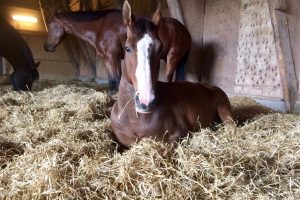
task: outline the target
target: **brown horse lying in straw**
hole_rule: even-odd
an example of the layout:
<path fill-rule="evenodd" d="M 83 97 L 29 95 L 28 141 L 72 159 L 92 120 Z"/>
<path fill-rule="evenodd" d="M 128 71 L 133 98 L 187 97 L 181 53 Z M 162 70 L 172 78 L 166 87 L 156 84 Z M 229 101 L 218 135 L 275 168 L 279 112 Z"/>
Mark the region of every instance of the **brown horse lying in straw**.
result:
<path fill-rule="evenodd" d="M 48 35 L 44 46 L 46 51 L 54 52 L 55 48 L 62 40 L 65 32 L 75 36 L 89 43 L 95 48 L 98 55 L 104 59 L 109 80 L 110 90 L 113 93 L 118 90 L 121 73 L 121 61 L 124 57 L 124 45 L 126 38 L 126 34 L 127 28 L 123 23 L 121 10 L 108 10 L 106 11 L 90 11 L 76 12 L 58 13 L 53 16 L 48 26 Z M 167 81 L 172 81 L 173 75 L 176 69 L 176 80 L 184 80 L 184 67 L 191 44 L 191 37 L 187 29 L 178 21 L 172 18 L 163 18 L 160 23 L 159 29 L 158 31 L 160 39 L 163 44 L 163 48 L 160 57 L 166 61 L 166 73 L 165 73 Z"/>
<path fill-rule="evenodd" d="M 117 101 L 113 106 L 111 114 L 112 127 L 116 138 L 122 145 L 127 146 L 144 137 L 150 137 L 170 143 L 177 143 L 179 139 L 186 136 L 188 132 L 200 125 L 202 127 L 209 127 L 218 117 L 223 122 L 227 122 L 232 123 L 232 115 L 231 106 L 228 97 L 220 88 L 201 83 L 183 82 L 176 82 L 166 83 L 157 81 L 160 61 L 159 56 L 162 50 L 162 43 L 159 38 L 158 33 L 158 25 L 160 22 L 160 10 L 158 9 L 152 19 L 152 21 L 145 19 L 134 20 L 129 3 L 125 1 L 123 9 L 123 17 L 128 29 L 125 47 L 126 51 L 125 56 L 125 68 L 123 69 Z"/>

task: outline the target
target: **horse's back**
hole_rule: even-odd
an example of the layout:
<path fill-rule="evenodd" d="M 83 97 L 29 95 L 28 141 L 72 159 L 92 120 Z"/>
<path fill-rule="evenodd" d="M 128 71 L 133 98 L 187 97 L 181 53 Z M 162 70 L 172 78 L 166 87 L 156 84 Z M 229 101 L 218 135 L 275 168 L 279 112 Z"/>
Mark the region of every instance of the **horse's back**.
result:
<path fill-rule="evenodd" d="M 108 9 L 110 10 L 91 11 L 77 11 L 63 12 L 59 12 L 54 14 L 54 18 L 61 19 L 74 20 L 80 22 L 94 21 L 98 21 L 100 19 L 108 18 L 115 15 L 118 16 L 122 16 L 122 14 L 121 10 L 115 9 Z M 120 19 L 122 19 L 121 17 Z"/>
<path fill-rule="evenodd" d="M 176 48 L 181 52 L 186 52 L 190 49 L 191 43 L 191 36 L 189 32 L 185 26 L 180 22 L 173 18 L 164 17 L 166 18 L 162 18 L 162 19 L 159 26 L 159 35 L 164 45 L 164 54 L 167 54 L 171 48 Z"/>
<path fill-rule="evenodd" d="M 225 92 L 223 90 L 216 86 L 211 85 L 201 82 L 200 82 L 179 81 L 175 82 L 171 82 L 169 83 L 163 82 L 158 82 L 158 90 L 166 91 L 168 94 L 170 90 L 170 95 L 180 96 L 182 98 L 192 98 L 196 96 L 206 96 L 209 98 L 213 98 L 211 97 L 216 95 L 221 96 L 226 96 Z"/>
<path fill-rule="evenodd" d="M 31 65 L 35 65 L 33 58 L 32 53 L 25 41 L 19 33 L 10 24 L 3 20 L 1 20 L 0 23 L 1 36 L 0 39 L 0 54 L 8 60 L 13 66 L 16 65 L 21 66 L 19 65 L 24 65 L 24 63 Z"/>

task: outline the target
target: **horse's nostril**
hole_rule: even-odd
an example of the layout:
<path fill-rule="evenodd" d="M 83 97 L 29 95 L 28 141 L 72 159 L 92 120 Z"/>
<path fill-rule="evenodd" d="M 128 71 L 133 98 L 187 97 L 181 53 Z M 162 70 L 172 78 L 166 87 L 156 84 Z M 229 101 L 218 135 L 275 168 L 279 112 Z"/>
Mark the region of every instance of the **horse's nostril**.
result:
<path fill-rule="evenodd" d="M 148 101 L 144 102 L 146 101 L 141 101 L 141 98 L 140 100 L 138 93 L 137 96 L 136 94 L 134 98 L 135 102 L 135 103 L 137 107 L 138 108 L 142 110 L 148 111 L 152 109 L 156 104 L 156 102 L 155 98 L 150 101 L 150 102 Z"/>
<path fill-rule="evenodd" d="M 140 105 L 140 101 L 138 95 L 135 95 L 134 99 L 136 104 L 139 105 Z"/>
<path fill-rule="evenodd" d="M 54 48 L 50 45 L 46 43 L 45 42 L 44 47 L 45 51 L 49 52 L 53 52 L 54 50 Z"/>
<path fill-rule="evenodd" d="M 148 107 L 144 104 L 140 104 L 140 107 L 143 109 L 147 109 Z"/>

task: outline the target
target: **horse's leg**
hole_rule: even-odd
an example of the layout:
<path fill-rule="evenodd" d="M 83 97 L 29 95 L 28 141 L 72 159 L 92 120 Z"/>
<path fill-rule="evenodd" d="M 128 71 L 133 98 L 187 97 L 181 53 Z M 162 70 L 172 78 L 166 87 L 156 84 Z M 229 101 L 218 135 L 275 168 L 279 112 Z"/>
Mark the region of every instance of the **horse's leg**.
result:
<path fill-rule="evenodd" d="M 217 106 L 217 111 L 220 118 L 222 122 L 225 122 L 227 124 L 233 125 L 235 124 L 233 120 L 233 115 L 229 99 L 228 98 L 225 94 L 223 95 L 221 95 L 220 98 L 219 102 Z M 222 92 L 223 94 L 223 91 Z"/>
<path fill-rule="evenodd" d="M 166 74 L 167 82 L 171 82 L 172 81 L 175 70 L 179 64 L 180 63 L 180 59 L 176 58 L 176 54 L 174 54 L 170 51 L 167 56 L 166 67 Z"/>
<path fill-rule="evenodd" d="M 108 75 L 109 83 L 109 87 L 110 93 L 111 95 L 116 93 L 118 90 L 121 77 L 121 60 L 119 57 L 119 56 L 109 55 L 105 61 L 107 71 Z"/>
<path fill-rule="evenodd" d="M 167 81 L 170 82 L 172 81 L 175 70 L 176 70 L 176 80 L 184 80 L 185 78 L 185 66 L 187 58 L 188 53 L 183 52 L 180 50 L 174 49 L 174 48 L 170 50 L 167 55 L 166 72 Z"/>

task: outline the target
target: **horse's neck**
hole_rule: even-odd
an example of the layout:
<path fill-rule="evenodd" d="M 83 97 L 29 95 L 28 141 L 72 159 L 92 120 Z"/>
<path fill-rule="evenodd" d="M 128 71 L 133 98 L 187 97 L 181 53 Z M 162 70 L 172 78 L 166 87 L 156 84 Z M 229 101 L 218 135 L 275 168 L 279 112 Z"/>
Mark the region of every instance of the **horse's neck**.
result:
<path fill-rule="evenodd" d="M 34 65 L 35 64 L 32 53 L 30 49 L 25 41 L 22 37 L 12 26 L 7 23 L 3 24 L 2 23 L 0 28 L 2 32 L 2 36 L 0 39 L 0 51 L 1 56 L 2 56 L 12 65 L 15 70 L 20 68 L 25 69 L 31 69 Z M 8 47 L 10 48 L 5 48 Z"/>
<path fill-rule="evenodd" d="M 71 35 L 73 35 L 87 42 L 93 46 L 95 46 L 95 39 L 97 38 L 90 37 L 86 37 L 86 32 L 90 31 L 91 32 L 93 31 L 87 30 L 87 29 L 82 23 L 71 21 L 64 21 L 66 20 L 62 21 L 66 32 L 67 33 Z"/>
<path fill-rule="evenodd" d="M 118 95 L 118 102 L 119 106 L 123 107 L 124 106 L 130 101 L 134 102 L 134 99 L 133 101 L 135 91 L 133 85 L 127 80 L 123 77 L 122 76 L 120 83 Z"/>

